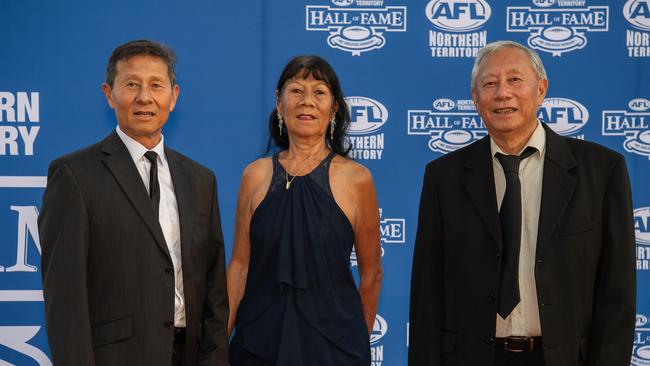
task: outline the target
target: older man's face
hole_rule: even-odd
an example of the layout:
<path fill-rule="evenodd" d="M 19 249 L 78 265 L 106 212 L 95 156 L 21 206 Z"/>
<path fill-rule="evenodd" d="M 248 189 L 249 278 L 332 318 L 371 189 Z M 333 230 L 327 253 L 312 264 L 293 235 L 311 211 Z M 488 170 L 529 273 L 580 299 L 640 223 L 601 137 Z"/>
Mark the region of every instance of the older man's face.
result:
<path fill-rule="evenodd" d="M 116 65 L 117 71 L 113 87 L 105 83 L 102 87 L 110 107 L 114 109 L 121 130 L 147 148 L 153 148 L 160 140 L 161 130 L 175 106 L 179 92 L 179 85 L 172 85 L 168 73 L 168 68 L 165 62 L 160 58 L 146 55 L 138 55 L 118 61 Z"/>
<path fill-rule="evenodd" d="M 525 133 L 532 133 L 536 125 L 538 107 L 543 103 L 549 81 L 539 79 L 529 59 L 524 51 L 516 48 L 506 47 L 493 52 L 485 57 L 479 67 L 475 86 L 471 93 L 478 111 L 491 135 L 507 140 L 510 136 Z"/>

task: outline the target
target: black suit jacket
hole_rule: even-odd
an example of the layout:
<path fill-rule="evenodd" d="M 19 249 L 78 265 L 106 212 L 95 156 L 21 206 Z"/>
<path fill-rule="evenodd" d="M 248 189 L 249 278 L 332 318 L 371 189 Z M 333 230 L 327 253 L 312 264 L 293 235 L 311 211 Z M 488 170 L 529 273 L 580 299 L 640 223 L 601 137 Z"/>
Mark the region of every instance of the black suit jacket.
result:
<path fill-rule="evenodd" d="M 629 366 L 634 333 L 636 284 L 634 234 L 630 188 L 624 159 L 621 155 L 596 144 L 558 136 L 546 126 L 546 148 L 536 254 L 535 276 L 546 366 Z M 494 339 L 496 324 L 496 297 L 499 278 L 501 237 L 489 139 L 485 139 L 429 163 L 426 169 L 421 197 L 418 228 L 413 260 L 410 311 L 410 336 L 409 365 L 450 366 L 492 365 L 494 361 Z"/>
<path fill-rule="evenodd" d="M 117 134 L 114 132 L 101 142 L 53 161 L 48 171 L 48 185 L 44 195 L 39 221 L 46 324 L 52 358 L 55 365 L 146 365 L 157 366 L 170 365 L 173 341 L 174 299 L 174 270 L 162 230 L 148 198 L 148 194 L 131 156 Z M 187 334 L 185 365 L 226 365 L 228 304 L 226 292 L 224 250 L 217 200 L 215 177 L 212 172 L 174 150 L 166 148 L 165 152 L 169 165 L 179 210 Z"/>

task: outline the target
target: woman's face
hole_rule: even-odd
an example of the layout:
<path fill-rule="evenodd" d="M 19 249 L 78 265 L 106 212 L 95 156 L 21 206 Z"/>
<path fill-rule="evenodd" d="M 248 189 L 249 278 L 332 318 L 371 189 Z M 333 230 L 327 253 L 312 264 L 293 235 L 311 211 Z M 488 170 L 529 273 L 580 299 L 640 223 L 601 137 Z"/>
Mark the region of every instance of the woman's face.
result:
<path fill-rule="evenodd" d="M 327 84 L 323 81 L 315 79 L 310 75 L 306 78 L 302 79 L 302 72 L 300 72 L 286 82 L 284 87 L 276 97 L 276 110 L 282 117 L 290 136 L 305 137 L 324 137 L 327 132 L 332 116 L 336 113 L 338 106 L 335 105 L 333 96 L 331 91 Z"/>

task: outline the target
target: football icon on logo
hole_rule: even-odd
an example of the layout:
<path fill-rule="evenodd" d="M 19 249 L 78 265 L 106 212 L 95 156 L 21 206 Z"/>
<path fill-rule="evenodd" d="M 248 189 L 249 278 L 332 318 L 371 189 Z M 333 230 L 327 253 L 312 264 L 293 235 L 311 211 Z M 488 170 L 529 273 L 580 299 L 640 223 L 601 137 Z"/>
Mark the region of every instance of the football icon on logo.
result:
<path fill-rule="evenodd" d="M 470 132 L 463 130 L 451 130 L 444 132 L 443 137 L 444 140 L 452 144 L 460 145 L 465 144 L 471 140 L 472 140 L 472 135 Z"/>
<path fill-rule="evenodd" d="M 550 27 L 544 30 L 543 33 L 544 38 L 554 41 L 561 41 L 569 39 L 572 35 L 572 31 L 564 27 L 556 26 L 554 27 Z"/>

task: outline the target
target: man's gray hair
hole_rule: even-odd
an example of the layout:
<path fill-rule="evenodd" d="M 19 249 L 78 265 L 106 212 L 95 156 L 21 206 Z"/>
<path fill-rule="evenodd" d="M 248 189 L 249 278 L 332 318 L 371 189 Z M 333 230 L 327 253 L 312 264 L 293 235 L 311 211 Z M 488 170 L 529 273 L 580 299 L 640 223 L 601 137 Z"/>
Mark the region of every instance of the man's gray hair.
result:
<path fill-rule="evenodd" d="M 505 40 L 503 41 L 498 41 L 492 42 L 486 45 L 479 50 L 474 61 L 474 64 L 471 73 L 471 89 L 474 90 L 476 86 L 476 79 L 478 75 L 478 71 L 481 64 L 486 56 L 502 48 L 516 48 L 525 52 L 529 59 L 539 79 L 547 79 L 547 75 L 541 59 L 537 52 L 519 43 L 513 41 Z"/>

